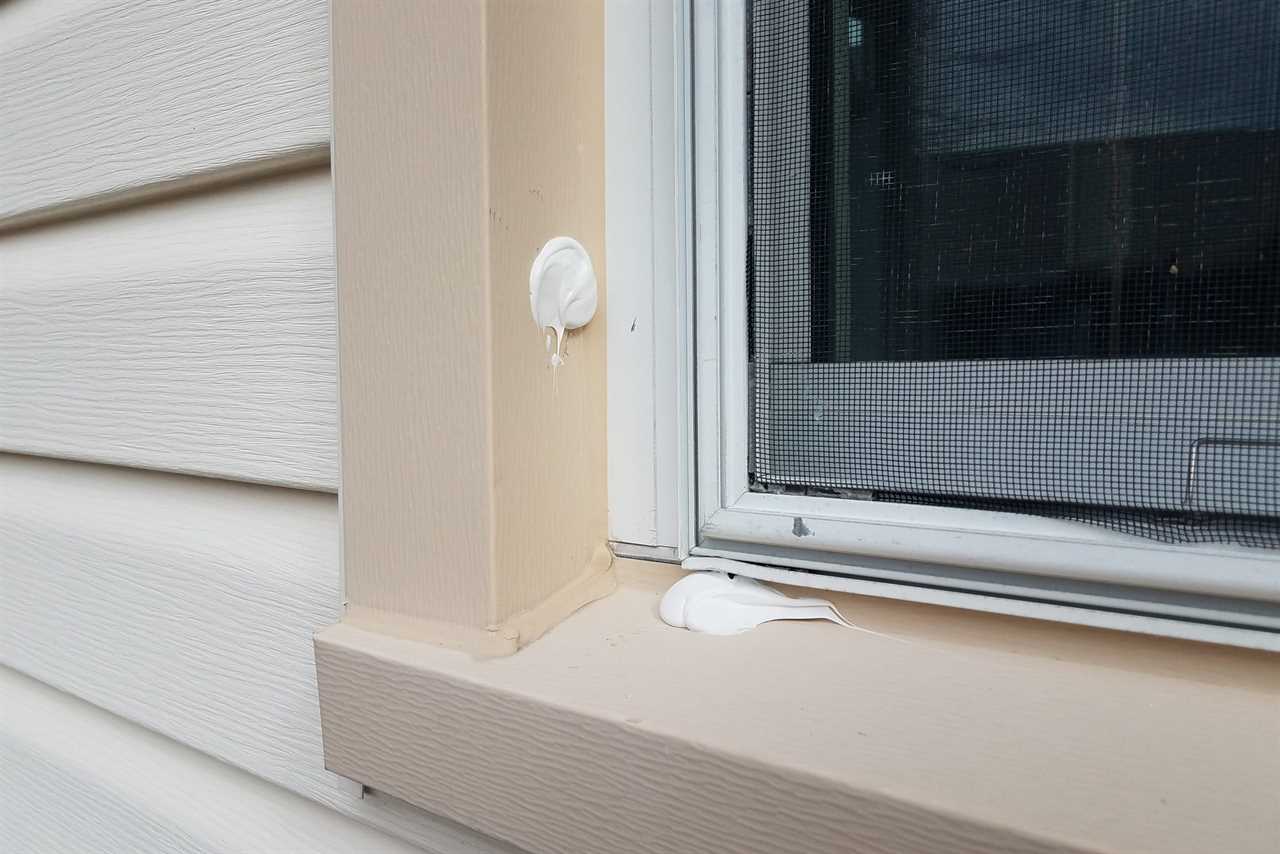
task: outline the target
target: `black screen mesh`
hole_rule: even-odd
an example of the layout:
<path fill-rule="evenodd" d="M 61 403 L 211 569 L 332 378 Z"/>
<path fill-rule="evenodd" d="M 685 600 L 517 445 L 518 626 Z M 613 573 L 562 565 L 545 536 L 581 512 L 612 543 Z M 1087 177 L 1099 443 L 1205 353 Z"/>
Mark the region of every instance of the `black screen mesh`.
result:
<path fill-rule="evenodd" d="M 750 454 L 752 488 L 1040 514 L 1090 522 L 1171 541 L 1226 541 L 1280 546 L 1280 3 L 1276 0 L 922 0 L 891 2 L 754 0 L 748 17 Z"/>

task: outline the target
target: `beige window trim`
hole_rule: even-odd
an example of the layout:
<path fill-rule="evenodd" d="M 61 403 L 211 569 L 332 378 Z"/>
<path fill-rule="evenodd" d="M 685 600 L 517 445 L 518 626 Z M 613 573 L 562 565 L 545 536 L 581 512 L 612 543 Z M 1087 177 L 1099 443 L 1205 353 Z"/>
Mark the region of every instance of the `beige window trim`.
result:
<path fill-rule="evenodd" d="M 529 267 L 543 243 L 560 234 L 575 237 L 588 249 L 604 289 L 602 7 L 584 2 L 515 3 L 399 0 L 374 6 L 354 0 L 331 3 L 334 188 L 338 278 L 342 550 L 349 623 L 491 654 L 509 653 L 579 606 L 611 589 L 607 540 L 604 299 L 594 322 L 568 338 L 566 364 L 553 372 L 528 306 Z"/>
<path fill-rule="evenodd" d="M 821 624 L 772 624 L 730 639 L 671 630 L 653 617 L 657 599 L 677 570 L 621 560 L 619 591 L 588 606 L 514 657 L 487 659 L 338 626 L 316 639 L 327 767 L 534 852 L 1032 852 L 1274 852 L 1280 829 L 1280 668 L 1273 654 L 881 599 L 832 594 L 847 615 L 893 640 Z"/>
<path fill-rule="evenodd" d="M 567 364 L 552 375 L 528 311 L 527 269 L 544 241 L 561 234 L 578 238 L 603 274 L 603 10 L 599 2 L 408 0 L 378 4 L 332 0 L 334 155 L 338 271 L 343 559 L 348 607 L 343 621 L 316 636 L 316 657 L 327 768 L 534 852 L 704 852 L 1273 851 L 1280 834 L 1280 668 L 1268 654 L 834 593 L 848 616 L 894 640 L 823 625 L 773 624 L 732 640 L 665 628 L 655 617 L 656 599 L 676 570 L 611 559 L 606 544 L 604 313 L 568 341 Z"/>

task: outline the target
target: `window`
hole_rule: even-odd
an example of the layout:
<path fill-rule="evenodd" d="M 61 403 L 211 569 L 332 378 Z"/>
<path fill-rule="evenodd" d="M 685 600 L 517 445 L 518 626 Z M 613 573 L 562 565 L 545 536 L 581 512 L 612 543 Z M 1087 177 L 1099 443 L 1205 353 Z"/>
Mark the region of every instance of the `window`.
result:
<path fill-rule="evenodd" d="M 1020 3 L 891 0 L 791 3 L 765 1 L 751 7 L 747 49 L 749 349 L 753 359 L 751 488 L 1030 513 L 1076 519 L 1163 540 L 1280 544 L 1280 126 L 1275 4 L 1162 2 Z"/>
<path fill-rule="evenodd" d="M 816 587 L 862 578 L 919 588 L 1280 632 L 1280 51 L 1280 5 L 1240 0 L 1207 5 L 1183 0 L 1000 3 L 993 0 L 755 0 L 692 4 L 688 75 L 694 343 L 690 416 L 696 428 L 688 553 L 802 571 Z M 680 92 L 680 33 L 676 26 L 676 92 Z"/>

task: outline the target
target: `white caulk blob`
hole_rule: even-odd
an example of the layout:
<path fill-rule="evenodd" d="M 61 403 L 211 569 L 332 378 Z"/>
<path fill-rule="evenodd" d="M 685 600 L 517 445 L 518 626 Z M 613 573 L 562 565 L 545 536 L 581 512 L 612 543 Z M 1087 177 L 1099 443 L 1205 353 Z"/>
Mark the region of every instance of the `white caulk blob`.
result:
<path fill-rule="evenodd" d="M 811 597 L 792 598 L 754 579 L 739 575 L 731 576 L 724 572 L 693 572 L 676 582 L 664 595 L 659 605 L 659 616 L 667 625 L 717 635 L 737 634 L 773 620 L 799 620 L 822 619 L 855 629 L 828 600 Z"/>
<path fill-rule="evenodd" d="M 532 316 L 539 329 L 555 331 L 556 346 L 549 363 L 555 368 L 563 363 L 563 339 L 566 331 L 584 326 L 594 317 L 597 305 L 597 283 L 593 267 L 586 251 L 578 241 L 568 237 L 556 237 L 546 243 L 533 263 L 530 273 L 530 301 Z M 551 337 L 548 333 L 546 341 L 547 351 L 551 353 Z"/>

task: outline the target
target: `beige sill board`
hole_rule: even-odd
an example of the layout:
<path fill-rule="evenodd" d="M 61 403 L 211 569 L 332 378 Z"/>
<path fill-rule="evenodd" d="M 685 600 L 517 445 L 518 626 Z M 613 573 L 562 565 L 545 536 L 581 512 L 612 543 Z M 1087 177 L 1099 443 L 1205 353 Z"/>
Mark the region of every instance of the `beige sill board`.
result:
<path fill-rule="evenodd" d="M 849 596 L 841 601 L 854 620 L 905 639 L 905 643 L 818 624 L 772 624 L 733 639 L 700 636 L 662 626 L 653 613 L 660 590 L 675 577 L 670 570 L 620 560 L 625 585 L 510 658 L 478 661 L 456 652 L 336 626 L 316 637 L 327 767 L 533 851 L 817 851 L 952 852 L 959 851 L 1272 852 L 1280 832 L 1280 658 L 1261 653 Z"/>

